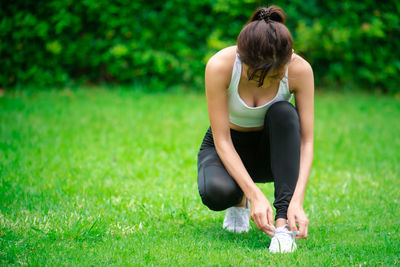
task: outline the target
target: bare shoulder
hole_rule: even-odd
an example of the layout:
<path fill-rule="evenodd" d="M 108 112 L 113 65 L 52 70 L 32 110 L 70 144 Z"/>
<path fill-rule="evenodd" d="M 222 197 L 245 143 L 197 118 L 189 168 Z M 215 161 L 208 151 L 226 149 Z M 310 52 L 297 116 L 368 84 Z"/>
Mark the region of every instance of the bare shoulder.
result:
<path fill-rule="evenodd" d="M 293 88 L 293 91 L 296 91 L 306 81 L 310 81 L 311 79 L 313 82 L 313 71 L 311 66 L 310 63 L 303 58 L 297 54 L 294 53 L 291 61 L 288 68 L 289 83 L 291 88 Z"/>
<path fill-rule="evenodd" d="M 233 66 L 236 56 L 236 46 L 232 46 L 222 49 L 213 55 L 208 61 L 206 66 L 205 75 L 206 80 L 210 80 L 214 81 L 217 80 L 221 83 L 223 83 L 227 86 L 229 86 L 232 74 Z"/>
<path fill-rule="evenodd" d="M 289 73 L 293 75 L 294 76 L 299 76 L 306 75 L 312 73 L 312 68 L 308 61 L 307 61 L 303 58 L 297 54 L 294 53 L 292 57 L 292 59 L 289 65 Z"/>

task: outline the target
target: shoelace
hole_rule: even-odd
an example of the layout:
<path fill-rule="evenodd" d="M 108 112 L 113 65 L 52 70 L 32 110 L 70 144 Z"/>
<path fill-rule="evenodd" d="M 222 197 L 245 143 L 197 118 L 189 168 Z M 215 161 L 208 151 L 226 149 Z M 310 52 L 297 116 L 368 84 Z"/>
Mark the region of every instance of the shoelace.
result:
<path fill-rule="evenodd" d="M 294 233 L 292 232 L 281 231 L 277 230 L 279 231 L 275 231 L 275 234 L 280 234 L 280 235 L 285 237 L 286 238 L 290 238 L 290 242 L 292 239 L 293 236 L 294 238 Z"/>
<path fill-rule="evenodd" d="M 272 231 L 275 233 L 286 233 L 293 236 L 294 238 L 294 236 L 299 234 L 298 233 L 297 231 L 292 231 L 294 232 L 290 231 L 287 227 L 288 227 L 288 224 L 287 224 L 282 227 L 277 228 Z"/>
<path fill-rule="evenodd" d="M 298 233 L 296 232 L 289 231 L 279 230 L 275 230 L 273 231 L 276 235 L 276 233 L 281 233 L 286 234 L 290 236 L 294 236 Z"/>

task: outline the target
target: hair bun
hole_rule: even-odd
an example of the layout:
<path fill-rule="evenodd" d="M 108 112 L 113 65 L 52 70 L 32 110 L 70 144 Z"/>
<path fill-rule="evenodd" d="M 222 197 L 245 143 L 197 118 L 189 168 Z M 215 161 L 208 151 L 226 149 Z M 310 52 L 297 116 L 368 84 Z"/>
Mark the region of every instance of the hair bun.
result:
<path fill-rule="evenodd" d="M 286 20 L 285 14 L 283 10 L 279 7 L 274 5 L 272 5 L 267 8 L 266 7 L 262 7 L 256 10 L 253 14 L 254 14 L 251 20 L 251 21 L 260 20 L 264 20 L 267 22 L 271 20 L 285 24 Z"/>

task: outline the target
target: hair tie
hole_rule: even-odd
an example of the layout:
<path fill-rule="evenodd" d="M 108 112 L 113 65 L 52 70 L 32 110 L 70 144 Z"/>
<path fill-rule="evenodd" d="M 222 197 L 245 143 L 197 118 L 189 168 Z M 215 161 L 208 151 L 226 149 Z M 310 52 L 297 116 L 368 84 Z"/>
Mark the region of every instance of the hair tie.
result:
<path fill-rule="evenodd" d="M 259 20 L 269 20 L 270 18 L 270 17 L 266 10 L 262 9 L 264 10 L 261 10 L 259 13 Z"/>
<path fill-rule="evenodd" d="M 272 20 L 270 16 L 267 11 L 263 9 L 263 11 L 262 9 L 259 13 L 258 19 L 260 20 L 264 20 L 265 22 L 269 22 L 267 21 Z"/>

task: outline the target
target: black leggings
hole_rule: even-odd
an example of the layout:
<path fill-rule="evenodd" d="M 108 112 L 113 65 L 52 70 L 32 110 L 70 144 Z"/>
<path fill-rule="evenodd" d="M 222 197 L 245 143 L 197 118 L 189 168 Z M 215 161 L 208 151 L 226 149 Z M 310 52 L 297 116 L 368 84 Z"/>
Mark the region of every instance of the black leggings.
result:
<path fill-rule="evenodd" d="M 272 104 L 267 111 L 264 120 L 264 129 L 261 131 L 245 132 L 241 132 L 231 129 L 231 136 L 234 146 L 253 181 L 257 183 L 274 182 L 275 191 L 274 193 L 275 199 L 273 204 L 276 210 L 276 214 L 275 219 L 282 218 L 287 219 L 287 210 L 296 186 L 299 173 L 300 155 L 300 125 L 297 111 L 293 105 L 287 101 L 279 101 Z M 198 189 L 203 203 L 210 209 L 216 211 L 224 210 L 241 202 L 243 196 L 243 192 L 236 182 L 228 173 L 225 168 L 216 151 L 213 140 L 211 128 L 209 128 L 206 133 L 198 153 Z"/>

